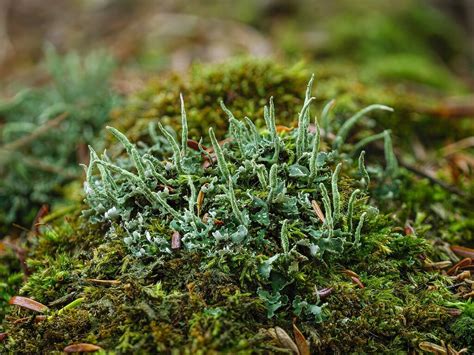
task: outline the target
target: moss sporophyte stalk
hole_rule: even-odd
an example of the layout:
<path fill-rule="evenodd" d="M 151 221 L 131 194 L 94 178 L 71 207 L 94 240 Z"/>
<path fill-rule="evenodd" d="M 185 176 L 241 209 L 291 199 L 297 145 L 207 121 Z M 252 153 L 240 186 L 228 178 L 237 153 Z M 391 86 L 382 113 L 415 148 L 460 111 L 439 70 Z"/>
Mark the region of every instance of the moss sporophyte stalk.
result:
<path fill-rule="evenodd" d="M 222 111 L 228 118 L 229 133 L 224 140 L 210 128 L 207 137 L 198 142 L 189 138 L 185 99 L 181 98 L 181 131 L 177 132 L 159 123 L 150 127 L 151 141 L 134 144 L 120 130 L 107 128 L 123 147 L 126 153 L 113 157 L 90 148 L 90 162 L 85 167 L 85 207 L 79 216 L 51 225 L 44 232 L 36 253 L 46 253 L 21 291 L 39 300 L 62 306 L 47 319 L 36 324 L 17 323 L 10 325 L 7 349 L 61 350 L 70 343 L 81 342 L 98 344 L 105 349 L 118 352 L 179 350 L 183 351 L 264 352 L 292 351 L 303 354 L 313 351 L 365 352 L 412 351 L 428 344 L 448 344 L 458 348 L 470 345 L 457 335 L 466 333 L 471 315 L 466 314 L 461 322 L 455 322 L 445 302 L 457 300 L 449 290 L 451 279 L 422 269 L 431 250 L 426 240 L 413 233 L 402 233 L 391 217 L 379 211 L 376 204 L 380 195 L 370 200 L 371 184 L 385 185 L 384 195 L 396 188 L 400 173 L 389 132 L 375 135 L 356 145 L 347 143 L 352 129 L 358 121 L 374 110 L 392 111 L 385 105 L 372 105 L 356 113 L 337 129 L 327 117 L 334 103 L 330 102 L 323 108 L 320 119 L 310 111 L 313 100 L 311 78 L 294 128 L 275 125 L 279 112 L 274 108 L 278 98 L 271 98 L 263 111 L 264 128 L 258 128 L 250 118 L 236 116 L 221 102 Z M 376 139 L 384 140 L 385 162 L 366 168 L 364 145 Z M 46 280 L 55 286 L 45 289 Z"/>

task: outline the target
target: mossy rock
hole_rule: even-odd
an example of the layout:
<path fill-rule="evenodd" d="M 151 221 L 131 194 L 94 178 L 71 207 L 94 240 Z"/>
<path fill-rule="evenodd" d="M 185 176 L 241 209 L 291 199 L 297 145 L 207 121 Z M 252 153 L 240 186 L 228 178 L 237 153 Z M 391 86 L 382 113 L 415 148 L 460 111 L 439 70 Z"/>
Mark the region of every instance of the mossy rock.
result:
<path fill-rule="evenodd" d="M 284 312 L 274 319 L 268 319 L 265 304 L 255 291 L 259 276 L 254 255 L 244 253 L 207 258 L 195 253 L 178 252 L 165 258 L 135 258 L 130 256 L 122 239 L 104 241 L 96 229 L 87 230 L 87 222 L 78 220 L 69 234 L 61 231 L 68 240 L 68 257 L 82 260 L 83 266 L 77 269 L 69 268 L 54 288 L 46 290 L 43 286 L 44 278 L 56 277 L 53 270 L 60 270 L 63 250 L 53 246 L 46 235 L 35 256 L 44 265 L 35 267 L 35 278 L 29 281 L 23 291 L 46 304 L 56 301 L 50 308 L 55 310 L 51 319 L 37 324 L 20 323 L 8 326 L 9 338 L 5 345 L 7 350 L 17 352 L 60 351 L 69 344 L 83 342 L 96 344 L 107 350 L 122 353 L 178 350 L 182 352 L 278 352 L 286 350 L 267 330 L 279 326 L 294 339 L 291 313 Z M 383 227 L 388 221 L 378 220 L 380 232 L 367 235 L 365 251 L 349 260 L 337 257 L 328 259 L 323 264 L 306 265 L 300 272 L 308 279 L 297 282 L 301 288 L 306 284 L 318 283 L 320 288 L 332 287 L 332 294 L 324 299 L 324 320 L 321 324 L 309 319 L 299 319 L 294 322 L 310 343 L 313 351 L 368 352 L 406 352 L 417 348 L 421 341 L 428 340 L 439 344 L 443 340 L 459 348 L 467 344 L 448 329 L 456 324 L 456 319 L 442 303 L 455 300 L 447 288 L 451 283 L 436 272 L 424 272 L 418 256 L 428 250 L 424 240 L 416 236 L 392 237 L 389 230 Z M 361 289 L 340 271 L 347 267 L 358 273 L 365 288 Z M 86 299 L 78 306 L 58 314 L 58 310 L 78 298 Z M 12 310 L 9 317 L 16 319 L 31 316 L 31 311 Z M 58 232 L 64 227 L 56 226 Z M 388 255 L 386 248 L 392 249 Z"/>

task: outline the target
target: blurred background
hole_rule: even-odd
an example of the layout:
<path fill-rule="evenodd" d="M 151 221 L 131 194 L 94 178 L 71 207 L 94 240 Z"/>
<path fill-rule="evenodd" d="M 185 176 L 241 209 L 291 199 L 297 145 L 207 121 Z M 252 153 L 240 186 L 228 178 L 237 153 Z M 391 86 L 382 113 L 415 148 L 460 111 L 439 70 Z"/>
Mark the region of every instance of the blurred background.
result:
<path fill-rule="evenodd" d="M 184 1 L 178 0 L 72 0 L 68 1 L 18 0 L 0 0 L 0 75 L 3 88 L 19 80 L 33 82 L 42 80 L 40 73 L 34 73 L 34 69 L 41 60 L 45 43 L 51 43 L 62 52 L 74 50 L 84 53 L 96 48 L 108 48 L 126 70 L 144 70 L 148 73 L 170 69 L 184 70 L 193 62 L 217 62 L 235 55 L 249 54 L 253 56 L 315 61 L 333 57 L 338 60 L 361 64 L 372 72 L 381 72 L 388 77 L 396 75 L 417 76 L 435 87 L 442 85 L 451 72 L 472 87 L 474 40 L 474 0 L 402 0 L 396 1 L 364 0 L 333 0 L 329 1 L 301 0 Z M 398 67 L 411 63 L 404 74 Z M 436 69 L 436 77 L 430 77 L 430 69 Z"/>

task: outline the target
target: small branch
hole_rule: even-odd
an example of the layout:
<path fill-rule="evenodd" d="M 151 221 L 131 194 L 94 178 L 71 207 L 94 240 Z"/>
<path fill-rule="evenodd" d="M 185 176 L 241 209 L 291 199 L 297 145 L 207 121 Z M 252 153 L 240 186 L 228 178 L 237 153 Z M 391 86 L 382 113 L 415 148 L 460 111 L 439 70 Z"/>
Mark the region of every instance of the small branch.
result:
<path fill-rule="evenodd" d="M 471 197 L 455 186 L 447 183 L 435 177 L 431 174 L 416 167 L 404 161 L 400 156 L 401 155 L 394 152 L 399 165 L 411 172 L 427 179 L 432 183 L 440 186 L 446 190 L 459 196 L 465 198 L 469 198 Z M 374 142 L 376 143 L 372 145 L 378 153 L 384 153 L 384 146 L 378 142 Z"/>
<path fill-rule="evenodd" d="M 3 150 L 13 151 L 17 150 L 22 147 L 29 144 L 37 138 L 43 135 L 53 128 L 57 126 L 68 116 L 67 112 L 63 113 L 39 127 L 29 134 L 18 139 L 12 142 L 6 144 L 0 147 L 0 151 Z"/>
<path fill-rule="evenodd" d="M 431 182 L 440 186 L 450 192 L 458 195 L 465 198 L 468 197 L 465 193 L 456 187 L 445 182 L 420 169 L 417 168 L 405 162 L 398 157 L 397 157 L 399 164 L 411 172 L 428 179 Z"/>
<path fill-rule="evenodd" d="M 80 174 L 78 169 L 78 173 L 74 173 L 71 169 L 63 168 L 65 167 L 56 166 L 44 161 L 26 156 L 22 155 L 21 159 L 25 164 L 43 171 L 59 175 L 67 179 L 73 179 L 77 178 Z"/>

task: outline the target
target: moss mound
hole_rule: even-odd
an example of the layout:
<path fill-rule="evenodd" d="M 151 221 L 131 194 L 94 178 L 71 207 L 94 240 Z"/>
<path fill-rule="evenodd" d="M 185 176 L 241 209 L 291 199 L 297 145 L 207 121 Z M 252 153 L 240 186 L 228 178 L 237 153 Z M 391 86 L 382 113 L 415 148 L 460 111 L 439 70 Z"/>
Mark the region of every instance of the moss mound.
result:
<path fill-rule="evenodd" d="M 276 108 L 281 114 L 278 122 L 288 124 L 297 116 L 297 109 L 301 103 L 300 91 L 305 87 L 308 76 L 308 72 L 300 64 L 286 67 L 271 60 L 243 58 L 233 60 L 217 65 L 195 65 L 187 75 L 171 73 L 165 81 L 162 77 L 151 79 L 146 88 L 130 98 L 127 104 L 124 108 L 116 110 L 113 115 L 114 125 L 122 131 L 126 131 L 128 136 L 132 139 L 146 139 L 149 123 L 158 119 L 165 125 L 179 126 L 180 116 L 179 94 L 183 94 L 189 108 L 187 113 L 189 120 L 190 137 L 199 138 L 206 132 L 211 122 L 216 131 L 216 135 L 222 137 L 227 130 L 227 121 L 220 112 L 219 101 L 223 100 L 225 104 L 233 108 L 234 114 L 238 117 L 248 116 L 260 125 L 263 123 L 263 107 L 270 96 L 278 98 L 275 104 Z"/>
<path fill-rule="evenodd" d="M 340 125 L 337 120 L 329 120 L 327 131 L 320 131 L 317 121 L 311 122 L 311 88 L 309 84 L 302 108 L 293 107 L 290 112 L 298 112 L 297 125 L 293 130 L 276 126 L 280 112 L 272 103 L 261 111 L 266 128 L 258 129 L 251 120 L 239 120 L 223 105 L 230 126 L 228 139 L 219 142 L 211 128 L 208 148 L 190 139 L 184 104 L 181 109 L 181 136 L 159 124 L 159 133 L 152 127 L 148 141 L 135 146 L 118 130 L 110 129 L 128 153 L 113 159 L 104 154 L 100 157 L 92 150 L 85 183 L 86 205 L 78 213 L 43 227 L 29 263 L 33 273 L 20 292 L 49 306 L 46 319 L 36 317 L 25 307 L 13 307 L 3 328 L 9 335 L 2 345 L 7 352 L 60 351 L 72 343 L 90 343 L 118 353 L 163 351 L 198 352 L 293 352 L 305 354 L 310 351 L 373 352 L 408 352 L 428 348 L 460 349 L 471 345 L 465 336 L 472 330 L 471 304 L 461 300 L 469 298 L 469 278 L 460 265 L 446 273 L 452 255 L 440 254 L 411 225 L 405 228 L 379 209 L 398 189 L 404 170 L 399 168 L 388 132 L 383 133 L 385 163 L 373 163 L 366 167 L 363 154 L 355 150 L 350 138 L 352 129 L 363 117 L 378 110 L 388 110 L 387 106 L 373 105 L 357 113 Z M 328 105 L 320 116 L 320 122 L 327 123 Z"/>

